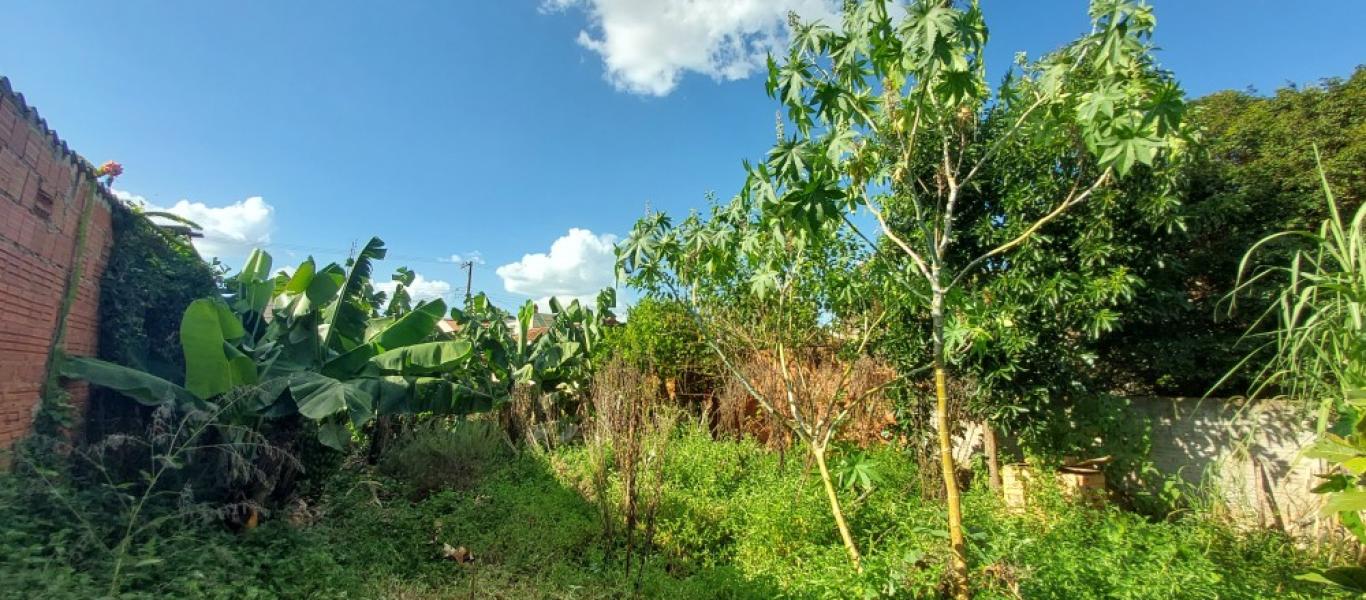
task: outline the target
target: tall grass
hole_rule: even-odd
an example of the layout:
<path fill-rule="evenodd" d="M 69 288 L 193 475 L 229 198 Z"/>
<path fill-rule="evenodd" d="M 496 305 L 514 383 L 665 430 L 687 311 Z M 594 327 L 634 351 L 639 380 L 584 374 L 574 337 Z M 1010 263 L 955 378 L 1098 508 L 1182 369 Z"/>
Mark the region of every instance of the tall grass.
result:
<path fill-rule="evenodd" d="M 1266 362 L 1255 373 L 1251 397 L 1280 393 L 1315 405 L 1319 431 L 1325 430 L 1334 411 L 1342 407 L 1348 396 L 1364 382 L 1363 335 L 1366 327 L 1363 304 L 1366 295 L 1366 205 L 1357 208 L 1350 221 L 1345 220 L 1325 176 L 1316 146 L 1314 151 L 1329 216 L 1316 231 L 1286 231 L 1267 236 L 1251 247 L 1240 262 L 1238 282 L 1230 297 L 1230 310 L 1235 310 L 1238 297 L 1254 295 L 1263 285 L 1279 280 L 1284 282 L 1274 296 L 1274 300 L 1255 322 L 1246 338 L 1260 342 L 1234 369 L 1248 368 L 1265 358 Z M 1286 264 L 1265 264 L 1251 267 L 1261 256 L 1285 242 L 1298 242 Z"/>

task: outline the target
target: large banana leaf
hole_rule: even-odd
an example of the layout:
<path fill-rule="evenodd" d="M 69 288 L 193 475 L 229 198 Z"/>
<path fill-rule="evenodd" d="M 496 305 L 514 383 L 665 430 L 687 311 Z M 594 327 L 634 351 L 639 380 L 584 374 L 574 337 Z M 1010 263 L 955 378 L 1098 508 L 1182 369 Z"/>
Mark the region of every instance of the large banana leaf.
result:
<path fill-rule="evenodd" d="M 274 292 L 274 283 L 270 274 L 272 259 L 269 254 L 259 249 L 254 249 L 249 255 L 240 273 L 234 278 L 237 284 L 237 296 L 235 300 L 235 306 L 242 312 L 250 312 L 261 314 L 269 302 Z"/>
<path fill-rule="evenodd" d="M 232 347 L 229 342 L 242 338 L 245 332 L 239 319 L 220 298 L 206 298 L 193 301 L 186 310 L 182 318 L 180 334 L 186 369 L 186 388 L 198 398 L 207 399 L 225 393 L 239 385 L 255 383 L 257 379 L 256 365 L 251 358 Z"/>
<path fill-rule="evenodd" d="M 422 343 L 383 352 L 370 359 L 370 363 L 386 374 L 403 375 L 428 375 L 448 372 L 462 361 L 469 357 L 472 351 L 472 344 L 466 340 L 454 340 Z"/>
<path fill-rule="evenodd" d="M 308 283 L 305 291 L 307 298 L 313 307 L 322 308 L 334 299 L 345 281 L 347 276 L 345 270 L 335 264 L 330 264 L 312 276 Z"/>
<path fill-rule="evenodd" d="M 316 265 L 311 257 L 300 264 L 278 292 L 276 298 L 275 310 L 281 312 L 291 321 L 308 313 L 312 307 L 307 292 L 316 272 Z"/>
<path fill-rule="evenodd" d="M 384 350 L 388 350 L 421 342 L 434 332 L 437 324 L 446 312 L 446 306 L 443 300 L 438 299 L 418 307 L 412 311 L 399 318 L 391 325 L 381 330 L 367 341 L 375 343 Z"/>
<path fill-rule="evenodd" d="M 190 391 L 178 385 L 145 372 L 90 357 L 75 357 L 58 355 L 60 376 L 87 381 L 94 385 L 114 390 L 144 405 L 154 406 L 169 402 L 184 403 L 193 402 L 197 399 Z"/>
<path fill-rule="evenodd" d="M 367 343 L 360 345 L 329 361 L 323 366 L 323 373 L 329 376 L 343 378 L 357 375 L 370 359 L 383 352 L 417 343 L 429 337 L 436 329 L 436 323 L 446 312 L 444 301 L 436 300 L 398 318 L 388 317 L 370 320 L 368 328 L 371 332 L 367 336 Z"/>
<path fill-rule="evenodd" d="M 348 415 L 357 427 L 362 426 L 373 417 L 373 396 L 357 382 L 341 381 L 312 372 L 300 372 L 290 377 L 289 389 L 298 407 L 299 413 L 308 418 L 321 421 L 338 414 Z"/>
<path fill-rule="evenodd" d="M 493 397 L 478 392 L 462 384 L 455 383 L 440 377 L 387 376 L 376 379 L 366 380 L 366 384 L 380 400 L 380 414 L 388 415 L 399 414 L 415 414 L 428 412 L 440 415 L 463 415 L 484 412 L 492 409 L 495 403 Z"/>
<path fill-rule="evenodd" d="M 362 342 L 368 317 L 364 295 L 365 285 L 372 275 L 373 261 L 383 259 L 387 253 L 382 240 L 374 236 L 365 246 L 353 261 L 335 301 L 324 310 L 324 331 L 323 346 L 337 352 L 345 352 Z"/>

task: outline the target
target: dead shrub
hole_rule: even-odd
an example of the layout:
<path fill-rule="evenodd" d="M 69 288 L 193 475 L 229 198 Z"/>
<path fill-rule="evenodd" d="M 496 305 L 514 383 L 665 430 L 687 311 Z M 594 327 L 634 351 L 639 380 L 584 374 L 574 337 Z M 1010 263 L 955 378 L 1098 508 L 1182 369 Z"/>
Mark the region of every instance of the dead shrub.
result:
<path fill-rule="evenodd" d="M 606 540 L 612 542 L 618 524 L 625 539 L 627 577 L 631 572 L 633 558 L 638 547 L 647 553 L 653 542 L 655 519 L 661 498 L 668 447 L 682 410 L 658 394 L 659 386 L 654 378 L 616 358 L 603 366 L 595 376 L 592 398 L 593 415 L 586 441 L 593 467 L 592 484 Z M 619 501 L 613 502 L 612 475 L 614 470 L 620 483 Z M 646 553 L 641 560 L 649 559 Z"/>
<path fill-rule="evenodd" d="M 740 367 L 746 378 L 755 389 L 767 397 L 783 399 L 774 405 L 781 415 L 771 415 L 764 411 L 739 378 L 728 378 L 718 395 L 718 431 L 740 438 L 748 436 L 774 449 L 787 448 L 792 441 L 790 431 L 775 419 L 792 417 L 794 408 L 806 419 L 819 419 L 850 406 L 846 399 L 861 398 L 869 391 L 885 385 L 896 376 L 890 367 L 874 358 L 863 356 L 854 361 L 843 391 L 837 389 L 844 370 L 851 365 L 836 357 L 830 348 L 810 347 L 794 351 L 788 362 L 794 384 L 792 396 L 795 406 L 785 401 L 788 397 L 779 360 L 767 353 L 757 353 L 748 357 Z M 839 433 L 838 440 L 865 447 L 890 440 L 897 421 L 891 403 L 883 393 L 853 405 Z M 838 394 L 847 401 L 829 401 Z"/>

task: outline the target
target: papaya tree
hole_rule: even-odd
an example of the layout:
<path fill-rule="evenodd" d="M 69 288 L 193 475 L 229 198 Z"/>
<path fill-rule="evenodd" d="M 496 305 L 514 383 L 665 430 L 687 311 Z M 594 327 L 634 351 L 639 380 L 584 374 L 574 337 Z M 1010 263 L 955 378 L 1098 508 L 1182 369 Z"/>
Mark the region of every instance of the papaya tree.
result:
<path fill-rule="evenodd" d="M 726 205 L 714 205 L 708 219 L 694 213 L 675 226 L 667 214 L 655 213 L 639 221 L 618 249 L 618 265 L 630 284 L 644 290 L 649 298 L 685 307 L 706 347 L 714 354 L 725 375 L 735 379 L 766 415 L 806 447 L 818 470 L 838 533 L 854 568 L 861 571 L 861 555 L 843 511 L 827 460 L 829 448 L 848 417 L 877 395 L 881 387 L 855 375 L 859 369 L 867 369 L 869 341 L 881 322 L 884 311 L 869 301 L 869 263 L 857 244 L 839 231 L 838 223 L 826 223 L 831 230 L 817 232 L 788 228 L 776 217 L 759 210 L 753 195 L 743 193 Z M 812 365 L 823 362 L 838 365 L 836 381 L 813 381 Z"/>
<path fill-rule="evenodd" d="M 953 589 L 958 598 L 968 597 L 967 562 L 946 382 L 952 360 L 945 336 L 975 277 L 1009 267 L 1011 256 L 1046 238 L 1058 219 L 1086 202 L 1123 202 L 1114 184 L 1132 173 L 1166 162 L 1183 148 L 1182 95 L 1173 78 L 1155 67 L 1149 42 L 1156 21 L 1149 6 L 1125 0 L 1094 0 L 1091 5 L 1092 32 L 1035 62 L 1023 57 L 994 91 L 985 82 L 987 29 L 979 3 L 932 0 L 911 1 L 902 15 L 883 0 L 846 2 L 840 27 L 795 22 L 787 54 L 769 61 L 768 93 L 780 102 L 795 133 L 774 145 L 764 162 L 748 166 L 742 195 L 752 198 L 765 221 L 789 237 L 800 231 L 819 238 L 845 228 L 878 250 L 896 285 L 885 292 L 904 296 L 923 310 L 930 340 L 924 360 L 933 374 L 935 428 L 945 491 Z M 1002 196 L 981 194 L 1003 149 L 1047 139 L 1074 149 L 1038 174 L 1040 181 L 1010 192 L 1015 211 L 1001 210 Z M 990 244 L 968 247 L 960 243 L 966 229 Z"/>

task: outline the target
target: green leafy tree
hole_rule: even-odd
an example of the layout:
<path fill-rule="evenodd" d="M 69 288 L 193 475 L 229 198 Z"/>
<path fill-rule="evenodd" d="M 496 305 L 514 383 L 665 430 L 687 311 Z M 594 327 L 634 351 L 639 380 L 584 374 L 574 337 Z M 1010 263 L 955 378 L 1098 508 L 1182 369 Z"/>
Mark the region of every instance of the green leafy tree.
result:
<path fill-rule="evenodd" d="M 830 446 L 849 415 L 880 392 L 880 386 L 860 387 L 854 375 L 868 353 L 870 339 L 882 321 L 884 312 L 870 301 L 867 258 L 838 222 L 825 223 L 821 232 L 786 228 L 782 220 L 762 211 L 752 194 L 741 194 L 726 205 L 714 204 L 708 219 L 694 213 L 675 226 L 668 216 L 659 212 L 640 220 L 618 250 L 619 269 L 628 275 L 628 283 L 644 290 L 652 299 L 683 307 L 727 376 L 734 378 L 767 415 L 805 445 L 818 468 L 835 524 L 854 568 L 861 571 L 861 555 L 843 511 L 827 457 Z M 807 366 L 822 359 L 839 365 L 837 382 L 813 382 Z M 746 368 L 745 360 L 758 357 L 777 362 L 772 372 Z M 765 381 L 781 381 L 780 390 Z"/>
<path fill-rule="evenodd" d="M 1350 77 L 1327 79 L 1314 86 L 1286 87 L 1268 96 L 1249 91 L 1221 91 L 1194 101 L 1187 115 L 1204 138 L 1200 149 L 1191 156 L 1181 180 L 1179 213 L 1183 226 L 1166 235 L 1147 239 L 1143 251 L 1132 255 L 1153 266 L 1134 270 L 1144 280 L 1143 293 L 1114 331 L 1103 335 L 1097 349 L 1103 377 L 1110 386 L 1174 395 L 1202 395 L 1246 354 L 1240 339 L 1253 323 L 1256 312 L 1242 311 L 1229 315 L 1219 303 L 1235 288 L 1239 264 L 1246 250 L 1264 237 L 1286 230 L 1314 230 L 1328 215 L 1310 146 L 1319 147 L 1325 178 L 1332 184 L 1338 211 L 1351 215 L 1366 197 L 1366 68 L 1357 68 Z M 1293 249 L 1283 245 L 1264 248 L 1251 258 L 1250 268 L 1287 265 Z M 1275 286 L 1256 284 L 1240 291 L 1242 305 L 1271 303 L 1279 291 Z M 1241 372 L 1225 384 L 1224 393 L 1242 392 L 1248 383 Z"/>
<path fill-rule="evenodd" d="M 714 377 L 719 371 L 715 357 L 702 339 L 702 333 L 689 313 L 685 302 L 648 297 L 631 307 L 627 321 L 613 342 L 615 351 L 636 368 L 651 371 L 665 381 L 675 381 L 678 385 L 686 388 Z"/>
<path fill-rule="evenodd" d="M 936 426 L 947 505 L 954 590 L 958 597 L 968 596 L 967 563 L 946 383 L 953 357 L 945 335 L 974 278 L 1008 266 L 1012 256 L 1044 236 L 1060 217 L 1108 190 L 1122 177 L 1160 162 L 1181 148 L 1181 93 L 1173 81 L 1154 70 L 1148 43 L 1155 20 L 1149 7 L 1121 0 L 1092 2 L 1093 32 L 1038 62 L 1023 64 L 992 93 L 985 82 L 984 48 L 988 31 L 977 3 L 914 1 L 903 15 L 893 15 L 885 1 L 847 2 L 839 30 L 819 24 L 796 24 L 788 55 L 769 64 L 768 92 L 783 104 L 797 134 L 774 145 L 765 162 L 750 166 L 742 197 L 750 198 L 764 223 L 786 238 L 824 238 L 845 227 L 873 243 L 857 224 L 872 219 L 887 246 L 906 267 L 892 270 L 899 285 L 886 293 L 909 296 L 925 308 L 930 339 L 928 363 L 934 374 Z M 1050 165 L 1042 186 L 1016 192 L 1017 211 L 967 210 L 965 206 L 1006 148 L 1019 143 L 1038 143 L 1042 139 L 1075 147 L 1071 160 Z M 959 243 L 967 229 L 992 242 L 987 248 L 971 248 Z M 633 243 L 627 246 L 628 255 L 646 252 L 649 248 Z M 979 204 L 1006 198 L 977 198 Z"/>

